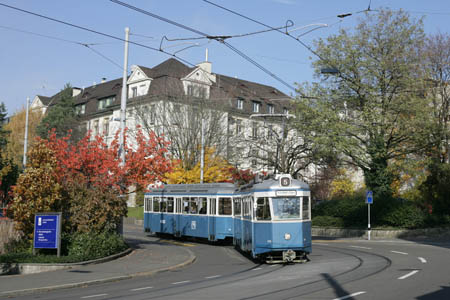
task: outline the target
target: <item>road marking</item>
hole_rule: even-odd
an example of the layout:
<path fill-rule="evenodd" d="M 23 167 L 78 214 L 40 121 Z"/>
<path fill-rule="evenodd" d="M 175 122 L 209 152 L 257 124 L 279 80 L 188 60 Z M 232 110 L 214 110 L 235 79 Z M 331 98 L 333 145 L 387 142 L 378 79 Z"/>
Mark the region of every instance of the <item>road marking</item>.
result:
<path fill-rule="evenodd" d="M 221 277 L 221 275 L 215 275 L 213 276 L 205 277 L 205 279 L 210 279 L 214 278 Z"/>
<path fill-rule="evenodd" d="M 253 269 L 253 271 L 259 270 L 263 269 L 260 267 L 258 268 Z"/>
<path fill-rule="evenodd" d="M 143 288 L 138 288 L 132 289 L 129 291 L 138 291 L 147 289 L 151 289 L 154 287 L 141 287 Z"/>
<path fill-rule="evenodd" d="M 99 297 L 109 295 L 107 294 L 96 294 L 98 295 L 93 295 L 81 297 L 81 299 L 85 299 L 90 298 Z"/>
<path fill-rule="evenodd" d="M 422 257 L 418 257 L 419 260 L 423 263 L 427 263 L 427 260 L 426 259 Z"/>
<path fill-rule="evenodd" d="M 180 246 L 193 247 L 197 246 L 196 245 L 188 243 L 178 242 L 179 241 L 165 240 L 161 240 L 161 242 L 166 243 L 172 244 Z"/>
<path fill-rule="evenodd" d="M 419 272 L 419 270 L 415 270 L 411 272 L 398 278 L 399 279 L 401 280 L 409 277 Z"/>
<path fill-rule="evenodd" d="M 176 285 L 191 282 L 189 281 L 182 281 L 178 282 L 172 283 L 172 285 Z"/>
<path fill-rule="evenodd" d="M 362 249 L 366 249 L 371 250 L 372 248 L 360 246 L 349 246 L 349 247 Z"/>
<path fill-rule="evenodd" d="M 338 298 L 332 299 L 335 300 L 341 300 L 353 297 L 359 295 L 367 293 L 364 291 L 359 291 L 361 292 L 356 292 L 352 294 Z"/>
<path fill-rule="evenodd" d="M 398 254 L 407 255 L 408 255 L 408 253 L 396 251 L 390 251 L 390 252 Z"/>

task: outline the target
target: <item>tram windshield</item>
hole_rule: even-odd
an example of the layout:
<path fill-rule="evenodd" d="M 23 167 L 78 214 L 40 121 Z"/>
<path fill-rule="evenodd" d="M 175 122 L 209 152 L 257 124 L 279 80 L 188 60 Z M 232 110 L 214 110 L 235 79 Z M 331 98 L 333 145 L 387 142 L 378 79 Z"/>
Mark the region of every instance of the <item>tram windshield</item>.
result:
<path fill-rule="evenodd" d="M 272 198 L 273 208 L 273 220 L 297 219 L 300 219 L 300 197 L 278 197 L 276 198 Z"/>

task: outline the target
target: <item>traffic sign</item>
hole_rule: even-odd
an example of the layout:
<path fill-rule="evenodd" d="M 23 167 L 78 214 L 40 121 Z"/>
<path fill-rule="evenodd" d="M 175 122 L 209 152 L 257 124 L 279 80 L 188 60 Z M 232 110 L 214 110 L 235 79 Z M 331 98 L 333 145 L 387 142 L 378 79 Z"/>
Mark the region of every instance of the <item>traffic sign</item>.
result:
<path fill-rule="evenodd" d="M 366 191 L 366 204 L 373 204 L 373 192 L 371 191 Z"/>

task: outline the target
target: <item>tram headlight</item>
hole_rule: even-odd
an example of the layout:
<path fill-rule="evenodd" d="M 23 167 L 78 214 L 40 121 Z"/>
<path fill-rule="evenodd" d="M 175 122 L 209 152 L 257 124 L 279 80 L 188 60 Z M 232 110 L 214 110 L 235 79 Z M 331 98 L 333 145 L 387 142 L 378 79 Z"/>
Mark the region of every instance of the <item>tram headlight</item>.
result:
<path fill-rule="evenodd" d="M 287 240 L 290 240 L 291 239 L 291 235 L 289 233 L 285 233 L 284 237 L 286 241 Z"/>

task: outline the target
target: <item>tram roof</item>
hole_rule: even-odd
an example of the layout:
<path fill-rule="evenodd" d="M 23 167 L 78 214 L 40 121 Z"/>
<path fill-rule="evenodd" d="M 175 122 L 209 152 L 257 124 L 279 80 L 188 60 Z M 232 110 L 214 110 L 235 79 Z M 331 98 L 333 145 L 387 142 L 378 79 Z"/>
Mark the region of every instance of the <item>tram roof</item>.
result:
<path fill-rule="evenodd" d="M 250 190 L 256 190 L 263 191 L 261 190 L 280 189 L 285 189 L 290 190 L 294 189 L 297 190 L 299 189 L 308 191 L 310 190 L 309 186 L 306 182 L 295 179 L 292 179 L 290 185 L 285 187 L 281 187 L 279 181 L 279 179 L 269 178 L 271 179 L 267 179 L 262 182 L 258 183 L 256 183 L 250 186 L 246 186 L 241 189 L 241 193 Z"/>
<path fill-rule="evenodd" d="M 156 194 L 232 194 L 236 190 L 236 186 L 231 183 L 208 183 L 204 184 L 169 184 L 165 185 L 161 188 L 150 189 L 152 190 L 147 195 Z"/>

